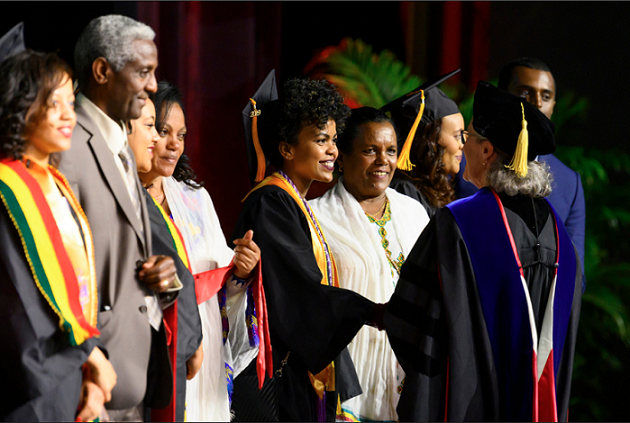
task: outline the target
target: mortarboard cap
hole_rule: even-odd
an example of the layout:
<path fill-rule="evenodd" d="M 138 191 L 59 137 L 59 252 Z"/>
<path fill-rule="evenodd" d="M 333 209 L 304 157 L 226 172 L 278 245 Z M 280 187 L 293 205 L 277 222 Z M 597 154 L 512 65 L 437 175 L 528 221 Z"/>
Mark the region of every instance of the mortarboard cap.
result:
<path fill-rule="evenodd" d="M 479 81 L 474 97 L 473 110 L 473 127 L 477 133 L 488 139 L 498 148 L 513 157 L 508 167 L 520 176 L 525 176 L 527 172 L 527 162 L 532 160 L 538 155 L 550 154 L 554 152 L 556 147 L 553 135 L 555 126 L 542 112 L 522 98 L 499 89 L 485 81 Z"/>
<path fill-rule="evenodd" d="M 26 49 L 24 41 L 23 29 L 25 23 L 21 22 L 16 25 L 4 35 L 0 39 L 0 62 L 1 62 L 8 57 L 23 51 Z"/>
<path fill-rule="evenodd" d="M 428 81 L 409 93 L 385 105 L 380 109 L 390 112 L 398 131 L 399 137 L 398 143 L 400 152 L 398 162 L 398 167 L 404 170 L 410 170 L 413 166 L 409 159 L 409 154 L 417 128 L 421 122 L 423 126 L 449 115 L 460 113 L 456 103 L 443 93 L 437 86 L 461 70 L 458 69 L 449 73 Z"/>
<path fill-rule="evenodd" d="M 267 76 L 256 92 L 252 97 L 243 110 L 243 116 L 250 181 L 253 187 L 255 182 L 260 182 L 264 177 L 268 160 L 265 157 L 259 138 L 259 129 L 267 123 L 275 119 L 269 117 L 275 116 L 278 102 L 278 95 L 275 74 L 275 70 L 272 70 Z"/>

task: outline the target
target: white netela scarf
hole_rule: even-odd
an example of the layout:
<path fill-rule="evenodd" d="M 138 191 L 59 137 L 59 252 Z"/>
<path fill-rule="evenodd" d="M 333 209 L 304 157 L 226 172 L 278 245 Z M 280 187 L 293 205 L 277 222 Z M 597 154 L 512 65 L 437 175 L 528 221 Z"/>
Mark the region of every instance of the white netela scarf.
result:
<path fill-rule="evenodd" d="M 395 289 L 388 260 L 374 224 L 370 223 L 359 203 L 346 189 L 341 177 L 336 185 L 321 197 L 309 202 L 321 225 L 337 262 L 340 286 L 352 290 L 377 303 L 388 302 Z M 364 393 L 343 403 L 342 409 L 359 418 L 384 421 L 397 420 L 396 408 L 399 398 L 397 377 L 403 370 L 397 368 L 397 361 L 384 331 L 380 332 L 375 328 L 364 326 L 348 347 Z M 388 239 L 395 238 L 406 258 L 429 220 L 427 213 L 419 202 L 388 188 L 386 194 L 390 202 L 391 218 L 386 227 Z"/>

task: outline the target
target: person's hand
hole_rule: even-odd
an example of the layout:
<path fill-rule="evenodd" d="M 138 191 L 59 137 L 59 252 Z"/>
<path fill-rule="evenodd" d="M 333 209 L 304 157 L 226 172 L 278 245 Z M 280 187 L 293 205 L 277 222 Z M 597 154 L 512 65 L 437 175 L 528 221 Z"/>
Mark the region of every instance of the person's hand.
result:
<path fill-rule="evenodd" d="M 162 255 L 155 255 L 148 258 L 139 268 L 138 278 L 143 282 L 152 290 L 157 293 L 162 293 L 172 287 L 177 271 L 174 260 L 171 257 Z"/>
<path fill-rule="evenodd" d="M 80 410 L 76 418 L 76 422 L 83 422 L 92 421 L 99 417 L 103 408 L 105 400 L 104 393 L 98 385 L 89 379 L 84 378 L 81 390 L 81 401 L 79 405 Z"/>
<path fill-rule="evenodd" d="M 101 389 L 104 396 L 104 402 L 109 402 L 111 399 L 111 392 L 117 381 L 117 375 L 109 361 L 98 347 L 95 347 L 87 360 L 87 370 L 84 378 L 92 381 Z"/>
<path fill-rule="evenodd" d="M 242 239 L 237 239 L 233 241 L 236 246 L 234 250 L 234 263 L 236 267 L 234 274 L 238 279 L 250 279 L 251 273 L 258 263 L 260 259 L 260 249 L 253 240 L 253 230 L 248 230 Z"/>
<path fill-rule="evenodd" d="M 199 371 L 201 367 L 203 361 L 204 355 L 202 344 L 201 343 L 196 352 L 188 359 L 187 363 L 187 380 L 193 379 Z"/>

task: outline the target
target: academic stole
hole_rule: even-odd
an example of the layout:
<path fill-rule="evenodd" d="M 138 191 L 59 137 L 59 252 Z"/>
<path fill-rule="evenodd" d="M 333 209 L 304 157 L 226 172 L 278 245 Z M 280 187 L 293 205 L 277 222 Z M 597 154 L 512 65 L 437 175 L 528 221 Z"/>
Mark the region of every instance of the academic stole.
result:
<path fill-rule="evenodd" d="M 171 362 L 173 377 L 173 397 L 169 406 L 163 409 L 153 409 L 151 415 L 153 421 L 159 421 L 172 422 L 176 421 L 177 375 L 177 341 L 178 321 L 177 317 L 178 309 L 178 302 L 176 299 L 174 304 L 163 311 L 163 318 L 167 335 L 167 341 Z M 190 266 L 188 257 L 184 242 L 180 232 L 173 222 L 160 205 L 153 197 L 151 197 L 162 216 L 173 241 L 173 246 L 182 262 L 190 271 Z"/>
<path fill-rule="evenodd" d="M 330 286 L 339 287 L 338 275 L 335 261 L 331 251 L 328 255 L 329 261 L 325 252 L 329 249 L 322 230 L 314 214 L 308 210 L 304 200 L 290 180 L 278 172 L 274 172 L 273 174 L 266 178 L 251 191 L 248 195 L 260 188 L 267 185 L 274 185 L 286 191 L 296 202 L 304 214 L 309 225 L 310 233 L 314 255 L 322 275 L 321 284 Z M 321 401 L 324 397 L 324 391 L 335 391 L 335 377 L 334 360 L 323 370 L 319 373 L 315 375 L 309 372 L 309 377 L 313 387 Z"/>
<path fill-rule="evenodd" d="M 21 161 L 5 159 L 0 162 L 0 196 L 18 233 L 36 285 L 51 307 L 59 317 L 59 326 L 68 336 L 70 344 L 74 346 L 81 345 L 85 340 L 98 335 L 97 322 L 97 290 L 93 254 L 92 236 L 84 213 L 63 175 L 50 165 L 47 169 L 52 175 L 57 186 L 61 190 L 80 221 L 83 231 L 87 256 L 90 269 L 89 294 L 92 299 L 87 320 L 80 303 L 79 296 L 79 285 L 73 265 L 64 245 L 58 226 L 41 188 L 35 179 L 27 171 Z"/>

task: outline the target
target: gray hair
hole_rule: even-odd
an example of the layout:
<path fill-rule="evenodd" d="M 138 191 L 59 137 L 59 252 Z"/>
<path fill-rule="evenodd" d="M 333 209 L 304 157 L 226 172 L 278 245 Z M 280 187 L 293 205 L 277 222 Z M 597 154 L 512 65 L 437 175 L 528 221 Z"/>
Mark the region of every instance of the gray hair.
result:
<path fill-rule="evenodd" d="M 132 47 L 133 40 L 148 40 L 152 41 L 155 37 L 155 32 L 147 25 L 125 16 L 119 15 L 107 15 L 93 19 L 82 32 L 75 47 L 74 57 L 75 71 L 80 87 L 85 87 L 89 79 L 93 62 L 100 57 L 104 57 L 116 72 L 122 70 L 126 63 L 134 59 L 136 53 Z"/>
<path fill-rule="evenodd" d="M 533 161 L 528 162 L 528 174 L 524 177 L 520 177 L 513 171 L 506 167 L 512 157 L 494 147 L 498 155 L 498 160 L 491 164 L 486 174 L 486 185 L 498 193 L 503 192 L 510 196 L 518 194 L 522 194 L 529 197 L 540 198 L 548 196 L 552 190 L 551 186 L 553 178 L 548 165 L 544 163 Z"/>

